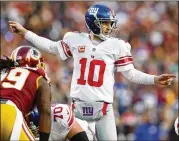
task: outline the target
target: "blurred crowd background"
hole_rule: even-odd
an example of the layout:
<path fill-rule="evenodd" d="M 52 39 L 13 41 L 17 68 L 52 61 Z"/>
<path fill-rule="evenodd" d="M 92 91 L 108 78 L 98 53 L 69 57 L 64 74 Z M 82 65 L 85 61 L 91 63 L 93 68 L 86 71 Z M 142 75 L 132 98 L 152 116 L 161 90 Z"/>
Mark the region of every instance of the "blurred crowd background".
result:
<path fill-rule="evenodd" d="M 114 106 L 118 135 L 118 139 L 123 141 L 127 140 L 148 141 L 172 141 L 177 140 L 173 125 L 178 115 L 178 2 L 108 2 L 98 2 L 106 5 L 115 10 L 118 20 L 117 29 L 113 32 L 111 36 L 124 39 L 130 43 L 132 47 L 131 51 L 134 59 L 134 64 L 136 68 L 144 72 L 152 74 L 171 73 L 177 75 L 177 79 L 174 80 L 171 86 L 167 87 L 157 86 L 147 86 L 135 84 L 127 80 L 119 73 L 115 74 L 116 81 L 114 89 Z M 24 38 L 18 35 L 14 35 L 10 30 L 8 24 L 9 19 L 19 22 L 26 28 L 36 33 L 41 36 L 48 38 L 55 41 L 62 39 L 64 34 L 69 31 L 77 31 L 88 32 L 85 26 L 84 15 L 86 11 L 92 4 L 97 3 L 93 1 L 87 2 L 73 2 L 59 1 L 53 2 L 48 1 L 44 2 L 1 2 L 1 57 L 4 55 L 10 56 L 12 50 L 19 46 L 29 44 Z M 51 80 L 52 84 L 53 103 L 65 103 L 69 104 L 71 100 L 69 96 L 71 79 L 73 67 L 73 58 L 63 61 L 58 57 L 42 52 L 47 65 L 46 70 Z"/>

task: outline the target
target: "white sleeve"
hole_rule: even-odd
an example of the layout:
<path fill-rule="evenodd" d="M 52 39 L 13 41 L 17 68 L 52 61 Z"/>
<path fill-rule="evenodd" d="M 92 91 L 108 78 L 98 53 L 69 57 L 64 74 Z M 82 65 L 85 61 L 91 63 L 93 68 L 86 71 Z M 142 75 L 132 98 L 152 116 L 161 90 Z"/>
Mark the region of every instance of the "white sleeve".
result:
<path fill-rule="evenodd" d="M 120 72 L 132 69 L 133 67 L 134 69 L 133 62 L 133 58 L 131 53 L 130 52 L 131 48 L 130 44 L 122 40 L 118 40 L 117 45 L 118 43 L 118 47 L 116 51 L 116 57 L 115 66 L 117 70 L 117 72 Z"/>
<path fill-rule="evenodd" d="M 36 34 L 30 31 L 28 31 L 25 35 L 25 39 L 26 39 L 30 42 L 36 47 L 37 47 L 37 48 L 52 54 L 59 55 L 60 55 L 60 57 L 64 60 L 71 56 L 72 56 L 70 50 L 68 46 L 65 42 L 61 40 L 57 42 L 49 40 L 49 39 L 39 36 Z"/>
<path fill-rule="evenodd" d="M 124 75 L 124 77 L 133 82 L 141 84 L 150 85 L 155 84 L 154 81 L 154 79 L 155 75 L 153 75 L 147 74 L 137 70 L 134 68 L 126 71 L 124 71 L 120 72 Z"/>

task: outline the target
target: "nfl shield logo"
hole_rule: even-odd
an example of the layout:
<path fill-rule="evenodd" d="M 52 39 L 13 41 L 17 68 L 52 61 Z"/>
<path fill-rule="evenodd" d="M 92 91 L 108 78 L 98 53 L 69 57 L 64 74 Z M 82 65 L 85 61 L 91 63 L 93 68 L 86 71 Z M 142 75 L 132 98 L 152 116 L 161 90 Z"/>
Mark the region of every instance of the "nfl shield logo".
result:
<path fill-rule="evenodd" d="M 79 54 L 80 53 L 84 53 L 85 51 L 85 46 L 79 46 L 78 49 Z"/>

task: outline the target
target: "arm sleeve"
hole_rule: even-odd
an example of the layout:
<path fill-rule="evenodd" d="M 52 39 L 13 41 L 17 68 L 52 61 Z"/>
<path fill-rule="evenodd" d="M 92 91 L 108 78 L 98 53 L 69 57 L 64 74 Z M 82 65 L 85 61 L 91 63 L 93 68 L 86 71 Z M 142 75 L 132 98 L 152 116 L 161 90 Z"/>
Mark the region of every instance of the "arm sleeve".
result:
<path fill-rule="evenodd" d="M 119 72 L 120 72 L 129 70 L 133 68 L 134 68 L 133 63 L 133 58 L 131 53 L 130 52 L 131 48 L 130 44 L 122 40 L 118 40 L 117 45 L 118 46 L 115 55 L 116 53 L 116 59 L 115 63 L 114 63 L 118 73 Z"/>
<path fill-rule="evenodd" d="M 65 42 L 61 40 L 57 42 L 49 40 L 49 39 L 42 37 L 41 37 L 34 33 L 30 31 L 28 31 L 25 35 L 25 39 L 26 39 L 36 47 L 37 47 L 37 48 L 52 54 L 59 55 L 60 55 L 60 57 L 64 60 L 71 56 L 72 56 L 71 52 L 68 46 Z"/>
<path fill-rule="evenodd" d="M 155 84 L 154 81 L 154 79 L 155 75 L 153 75 L 147 74 L 137 70 L 134 68 L 126 71 L 124 71 L 120 72 L 124 75 L 124 77 L 133 82 L 146 85 L 150 85 Z"/>

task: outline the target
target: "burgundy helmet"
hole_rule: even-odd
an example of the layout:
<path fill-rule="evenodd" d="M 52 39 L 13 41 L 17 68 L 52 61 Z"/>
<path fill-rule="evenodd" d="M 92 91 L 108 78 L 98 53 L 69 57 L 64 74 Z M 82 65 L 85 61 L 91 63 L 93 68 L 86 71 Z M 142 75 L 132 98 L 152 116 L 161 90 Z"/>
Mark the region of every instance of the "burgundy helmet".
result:
<path fill-rule="evenodd" d="M 17 48 L 12 52 L 11 57 L 11 59 L 16 63 L 19 65 L 17 66 L 24 67 L 37 68 L 45 70 L 43 69 L 45 69 L 45 65 L 43 61 L 42 55 L 41 54 L 36 48 L 29 46 L 21 46 Z"/>

